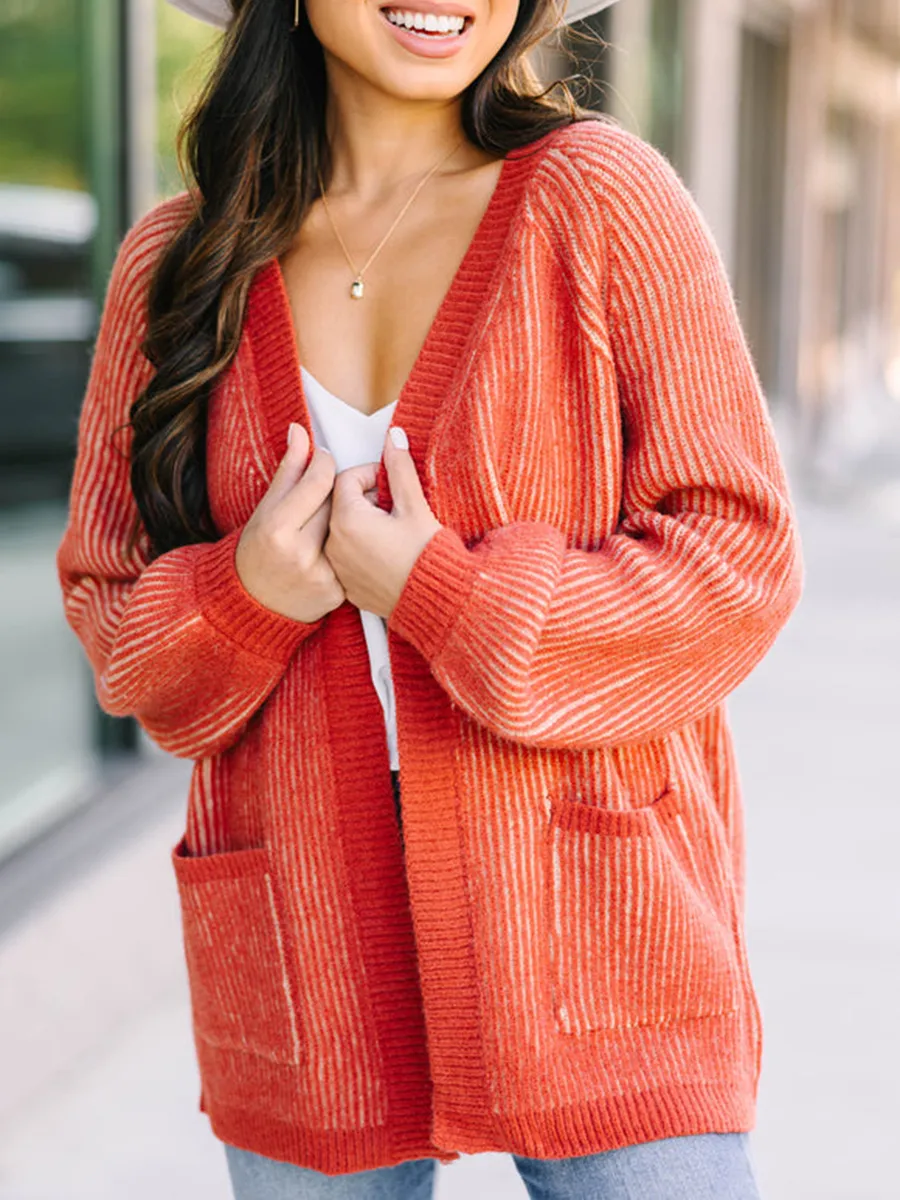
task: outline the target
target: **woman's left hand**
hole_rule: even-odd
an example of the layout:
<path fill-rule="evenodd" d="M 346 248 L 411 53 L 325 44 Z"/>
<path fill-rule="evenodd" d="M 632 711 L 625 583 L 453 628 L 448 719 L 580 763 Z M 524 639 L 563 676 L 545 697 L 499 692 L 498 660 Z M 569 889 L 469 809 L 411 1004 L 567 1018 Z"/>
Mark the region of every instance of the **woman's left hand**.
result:
<path fill-rule="evenodd" d="M 322 549 L 350 601 L 359 608 L 387 618 L 393 610 L 415 561 L 430 539 L 442 526 L 430 509 L 409 450 L 396 447 L 388 433 L 384 447 L 384 460 L 393 503 L 389 514 L 373 503 L 378 463 L 367 463 L 338 472 L 333 485 L 329 532 Z"/>

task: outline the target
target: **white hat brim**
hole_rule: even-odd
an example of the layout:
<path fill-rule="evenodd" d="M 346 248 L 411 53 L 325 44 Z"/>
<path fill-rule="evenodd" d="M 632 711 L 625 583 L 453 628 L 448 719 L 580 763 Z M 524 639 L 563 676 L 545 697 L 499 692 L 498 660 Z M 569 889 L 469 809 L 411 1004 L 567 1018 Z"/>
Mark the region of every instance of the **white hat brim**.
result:
<path fill-rule="evenodd" d="M 230 3 L 226 0 L 167 0 L 171 5 L 188 14 L 206 23 L 220 27 L 226 27 L 232 15 Z"/>
<path fill-rule="evenodd" d="M 167 0 L 170 4 L 190 15 L 216 27 L 225 27 L 231 18 L 232 12 L 229 0 Z M 616 0 L 570 0 L 564 17 L 567 23 L 592 15 L 610 6 Z"/>
<path fill-rule="evenodd" d="M 569 23 L 595 14 L 612 5 L 617 0 L 569 0 L 564 22 Z"/>

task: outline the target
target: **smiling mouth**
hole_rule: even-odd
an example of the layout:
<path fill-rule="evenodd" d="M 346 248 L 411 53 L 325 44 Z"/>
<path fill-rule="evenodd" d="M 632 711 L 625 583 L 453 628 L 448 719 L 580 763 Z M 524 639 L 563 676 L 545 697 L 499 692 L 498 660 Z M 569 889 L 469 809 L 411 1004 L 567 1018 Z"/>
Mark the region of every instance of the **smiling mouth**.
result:
<path fill-rule="evenodd" d="M 431 13 L 415 12 L 397 7 L 387 7 L 380 10 L 387 21 L 397 28 L 427 40 L 450 40 L 461 36 L 471 22 L 471 18 L 461 15 L 438 15 Z"/>

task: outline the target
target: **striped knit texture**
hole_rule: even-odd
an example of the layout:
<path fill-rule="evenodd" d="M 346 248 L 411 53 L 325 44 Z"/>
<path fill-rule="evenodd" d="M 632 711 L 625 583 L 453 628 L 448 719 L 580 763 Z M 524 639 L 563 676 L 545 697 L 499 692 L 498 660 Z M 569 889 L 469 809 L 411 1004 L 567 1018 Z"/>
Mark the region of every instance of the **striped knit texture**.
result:
<path fill-rule="evenodd" d="M 765 403 L 721 259 L 706 224 L 676 171 L 656 149 L 612 123 L 592 120 L 549 135 L 506 159 L 494 194 L 400 396 L 392 422 L 404 426 L 428 501 L 442 525 L 417 559 L 387 626 L 397 709 L 403 840 L 398 829 L 384 728 L 358 611 L 349 603 L 308 625 L 269 612 L 244 591 L 234 567 L 235 544 L 282 456 L 289 420 L 311 429 L 284 280 L 274 258 L 253 279 L 239 353 L 211 397 L 207 440 L 208 493 L 221 540 L 148 558 L 145 538 L 130 557 L 124 547 L 135 507 L 128 480 L 127 410 L 152 371 L 140 349 L 151 266 L 189 210 L 184 194 L 157 206 L 124 239 L 110 281 L 80 425 L 69 521 L 57 558 L 67 617 L 86 649 L 105 711 L 134 715 L 162 748 L 195 761 L 182 836 L 171 855 L 182 911 L 202 1107 L 221 1140 L 334 1175 L 424 1157 L 497 1150 L 556 1159 L 679 1134 L 753 1128 L 763 1032 L 744 941 L 744 813 L 724 700 L 766 653 L 800 597 L 802 566 L 792 505 Z M 392 505 L 383 461 L 378 468 L 378 505 Z"/>

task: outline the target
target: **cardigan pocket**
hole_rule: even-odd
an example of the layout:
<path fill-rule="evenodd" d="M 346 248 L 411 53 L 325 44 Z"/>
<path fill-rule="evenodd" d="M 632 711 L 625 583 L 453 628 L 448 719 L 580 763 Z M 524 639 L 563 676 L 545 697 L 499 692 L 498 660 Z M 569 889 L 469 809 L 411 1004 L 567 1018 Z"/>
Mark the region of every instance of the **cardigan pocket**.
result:
<path fill-rule="evenodd" d="M 255 1054 L 275 1062 L 298 1064 L 301 1060 L 301 1043 L 297 1010 L 297 986 L 278 886 L 266 848 L 252 848 L 200 856 L 189 855 L 184 835 L 171 851 L 180 901 L 183 933 L 195 1036 L 220 1049 Z"/>
<path fill-rule="evenodd" d="M 688 835 L 681 788 L 672 783 L 652 804 L 635 809 L 613 810 L 572 797 L 550 797 L 546 830 L 545 934 L 549 950 L 551 997 L 556 1028 L 566 1034 L 665 1024 L 735 1012 L 741 1002 L 740 959 L 734 928 L 733 890 L 727 885 L 725 841 L 714 817 L 701 810 L 692 815 L 692 836 Z"/>

